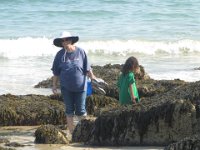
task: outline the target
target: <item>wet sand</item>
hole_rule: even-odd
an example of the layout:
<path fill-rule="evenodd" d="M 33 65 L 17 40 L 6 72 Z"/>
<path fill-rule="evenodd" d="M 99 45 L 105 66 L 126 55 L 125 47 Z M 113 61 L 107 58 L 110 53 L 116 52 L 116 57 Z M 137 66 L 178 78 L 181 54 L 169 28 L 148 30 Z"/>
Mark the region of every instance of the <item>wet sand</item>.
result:
<path fill-rule="evenodd" d="M 35 144 L 34 141 L 35 140 L 34 133 L 38 126 L 6 126 L 4 127 L 0 127 L 0 138 L 5 138 L 9 140 L 11 142 L 16 142 L 25 146 L 21 147 L 15 147 L 16 150 L 67 150 L 91 150 L 97 149 L 102 150 L 112 150 L 110 149 L 119 150 L 125 149 L 129 150 L 131 149 L 134 150 L 163 150 L 163 147 L 97 147 L 85 146 L 84 144 L 80 143 L 74 143 L 69 145 L 59 144 Z M 1 142 L 0 146 L 5 147 L 5 144 Z M 11 148 L 15 148 L 13 147 L 8 147 Z"/>

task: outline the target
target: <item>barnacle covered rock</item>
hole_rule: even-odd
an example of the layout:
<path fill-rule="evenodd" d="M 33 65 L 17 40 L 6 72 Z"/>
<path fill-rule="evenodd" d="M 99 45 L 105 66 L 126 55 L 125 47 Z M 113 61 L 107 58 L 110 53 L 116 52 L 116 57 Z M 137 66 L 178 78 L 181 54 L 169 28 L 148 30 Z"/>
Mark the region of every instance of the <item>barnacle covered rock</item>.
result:
<path fill-rule="evenodd" d="M 63 124 L 65 121 L 64 105 L 62 102 L 53 100 L 48 97 L 49 96 L 35 95 L 21 95 L 17 96 L 8 94 L 6 95 L 1 95 L 0 98 L 0 124 L 1 126 L 12 125 L 32 125 L 47 124 L 51 123 L 52 124 Z"/>
<path fill-rule="evenodd" d="M 68 139 L 66 134 L 63 131 L 56 127 L 52 125 L 43 125 L 39 127 L 35 132 L 35 143 L 50 144 L 69 144 L 69 139 Z"/>
<path fill-rule="evenodd" d="M 173 143 L 166 147 L 165 148 L 164 150 L 200 150 L 200 135 L 194 135 L 190 137 L 187 137 L 175 143 Z"/>

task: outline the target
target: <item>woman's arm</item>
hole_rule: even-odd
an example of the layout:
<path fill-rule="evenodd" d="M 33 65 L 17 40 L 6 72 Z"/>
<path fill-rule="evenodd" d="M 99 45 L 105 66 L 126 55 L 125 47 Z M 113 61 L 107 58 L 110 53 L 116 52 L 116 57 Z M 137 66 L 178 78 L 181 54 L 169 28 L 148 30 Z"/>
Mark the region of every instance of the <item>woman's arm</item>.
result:
<path fill-rule="evenodd" d="M 90 78 L 91 79 L 96 79 L 96 77 L 93 73 L 92 70 L 89 70 L 87 74 Z"/>
<path fill-rule="evenodd" d="M 54 75 L 53 78 L 53 83 L 52 92 L 55 94 L 57 94 L 57 90 L 58 80 L 59 77 Z"/>
<path fill-rule="evenodd" d="M 134 93 L 133 89 L 134 91 L 132 84 L 130 84 L 129 87 L 130 92 L 132 101 L 133 101 L 133 104 L 137 103 L 136 102 L 136 96 L 135 98 Z"/>

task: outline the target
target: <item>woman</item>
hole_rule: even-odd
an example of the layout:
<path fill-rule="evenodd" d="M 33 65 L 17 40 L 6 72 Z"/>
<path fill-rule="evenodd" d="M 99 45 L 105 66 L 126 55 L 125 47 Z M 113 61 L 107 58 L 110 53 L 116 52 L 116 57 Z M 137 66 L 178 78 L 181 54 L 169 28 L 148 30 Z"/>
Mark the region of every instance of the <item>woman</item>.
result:
<path fill-rule="evenodd" d="M 85 105 L 86 98 L 87 80 L 87 75 L 92 79 L 96 78 L 95 77 L 92 72 L 90 65 L 89 65 L 87 56 L 84 50 L 74 45 L 79 39 L 79 37 L 77 36 L 73 36 L 68 32 L 63 32 L 60 38 L 56 38 L 53 42 L 55 46 L 63 48 L 59 51 L 58 51 L 54 59 L 52 70 L 53 72 L 53 86 L 52 90 L 54 94 L 57 94 L 57 86 L 58 78 L 60 78 L 61 92 L 64 100 L 67 123 L 69 129 L 71 133 L 72 133 L 74 129 L 73 120 L 74 114 L 80 117 L 82 116 L 86 116 L 87 115 Z"/>

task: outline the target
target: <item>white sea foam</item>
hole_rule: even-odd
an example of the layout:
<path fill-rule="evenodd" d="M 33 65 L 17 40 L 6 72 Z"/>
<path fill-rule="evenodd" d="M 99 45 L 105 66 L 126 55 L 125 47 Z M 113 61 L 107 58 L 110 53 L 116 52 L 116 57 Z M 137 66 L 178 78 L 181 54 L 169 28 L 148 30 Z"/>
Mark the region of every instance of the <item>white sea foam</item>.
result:
<path fill-rule="evenodd" d="M 185 54 L 183 55 L 191 54 L 195 54 L 200 53 L 200 41 L 188 40 L 182 40 L 173 42 L 159 41 L 151 41 L 133 40 L 129 40 L 125 41 L 121 40 L 112 40 L 108 41 L 89 41 L 81 42 L 81 41 L 77 43 L 77 46 L 84 48 L 87 53 L 99 54 L 103 54 L 118 55 L 126 56 L 131 53 L 137 53 L 149 55 L 164 54 L 174 55 Z M 11 39 L 1 39 L 0 42 L 0 57 L 10 58 L 14 58 L 30 56 L 54 56 L 55 54 L 59 49 L 53 45 L 53 39 L 49 39 L 44 37 L 42 38 L 37 38 L 25 37 L 27 38 Z"/>

